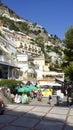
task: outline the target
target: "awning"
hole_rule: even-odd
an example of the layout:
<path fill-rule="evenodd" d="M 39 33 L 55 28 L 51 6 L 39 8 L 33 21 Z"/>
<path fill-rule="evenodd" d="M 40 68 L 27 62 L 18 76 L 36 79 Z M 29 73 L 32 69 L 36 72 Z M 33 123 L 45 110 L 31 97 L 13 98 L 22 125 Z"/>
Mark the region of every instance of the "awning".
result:
<path fill-rule="evenodd" d="M 64 82 L 64 78 L 56 78 L 57 81 Z"/>
<path fill-rule="evenodd" d="M 54 76 L 58 75 L 58 73 L 53 71 L 47 72 L 49 71 L 45 71 L 44 70 L 43 75 Z"/>
<path fill-rule="evenodd" d="M 61 84 L 52 82 L 40 82 L 39 85 L 42 86 L 63 86 Z"/>
<path fill-rule="evenodd" d="M 10 64 L 6 62 L 1 62 L 0 60 L 0 65 L 11 66 L 9 67 L 19 68 L 20 69 L 18 66 Z"/>
<path fill-rule="evenodd" d="M 48 85 L 53 86 L 63 86 L 61 84 L 57 83 L 48 83 Z"/>

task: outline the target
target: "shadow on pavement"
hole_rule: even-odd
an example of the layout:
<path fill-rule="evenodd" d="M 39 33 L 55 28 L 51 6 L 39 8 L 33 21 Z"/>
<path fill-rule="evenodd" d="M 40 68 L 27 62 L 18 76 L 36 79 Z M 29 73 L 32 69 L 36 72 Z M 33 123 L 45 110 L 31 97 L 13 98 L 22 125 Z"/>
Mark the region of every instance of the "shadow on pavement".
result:
<path fill-rule="evenodd" d="M 67 107 L 63 106 L 63 107 L 50 106 L 43 104 L 44 105 L 40 104 L 38 105 L 32 104 L 34 105 L 30 104 L 26 105 L 16 104 L 8 104 L 6 109 L 4 115 L 0 115 L 0 130 L 73 130 L 73 112 L 72 108 Z"/>

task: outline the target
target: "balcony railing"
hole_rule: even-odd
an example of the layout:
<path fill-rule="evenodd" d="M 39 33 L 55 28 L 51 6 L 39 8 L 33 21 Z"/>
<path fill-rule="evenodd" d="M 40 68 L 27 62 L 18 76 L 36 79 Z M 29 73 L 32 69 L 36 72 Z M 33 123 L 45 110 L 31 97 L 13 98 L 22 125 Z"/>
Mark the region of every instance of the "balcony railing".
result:
<path fill-rule="evenodd" d="M 1 62 L 13 65 L 17 65 L 17 63 L 13 61 L 13 60 L 8 58 L 8 57 L 0 55 L 0 62 Z"/>

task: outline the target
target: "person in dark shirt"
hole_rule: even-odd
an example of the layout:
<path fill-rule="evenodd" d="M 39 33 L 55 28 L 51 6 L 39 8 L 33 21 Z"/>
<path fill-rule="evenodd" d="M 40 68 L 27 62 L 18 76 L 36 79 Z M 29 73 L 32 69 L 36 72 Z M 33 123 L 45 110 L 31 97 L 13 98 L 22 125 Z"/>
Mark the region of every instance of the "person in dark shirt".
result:
<path fill-rule="evenodd" d="M 69 106 L 71 103 L 71 96 L 72 86 L 70 84 L 67 89 L 67 105 Z"/>

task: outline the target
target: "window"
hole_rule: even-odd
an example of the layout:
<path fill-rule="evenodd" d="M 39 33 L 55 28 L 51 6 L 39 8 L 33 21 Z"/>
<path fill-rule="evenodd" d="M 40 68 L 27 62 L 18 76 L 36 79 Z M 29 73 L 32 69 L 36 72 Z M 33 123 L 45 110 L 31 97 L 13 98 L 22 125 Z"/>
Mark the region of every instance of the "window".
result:
<path fill-rule="evenodd" d="M 3 54 L 1 49 L 0 51 L 0 55 L 2 55 Z"/>

